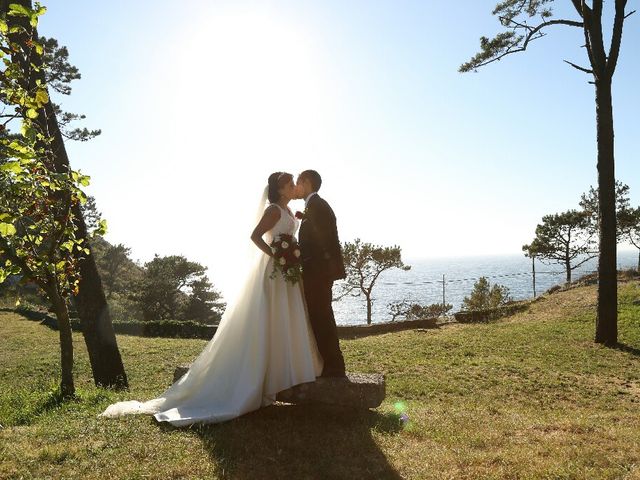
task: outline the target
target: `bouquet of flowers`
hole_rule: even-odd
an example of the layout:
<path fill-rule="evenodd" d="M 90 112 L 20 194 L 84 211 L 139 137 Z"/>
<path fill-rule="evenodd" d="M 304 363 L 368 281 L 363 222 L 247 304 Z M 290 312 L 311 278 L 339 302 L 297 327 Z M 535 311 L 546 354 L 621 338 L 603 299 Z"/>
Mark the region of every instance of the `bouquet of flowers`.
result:
<path fill-rule="evenodd" d="M 291 284 L 295 284 L 301 280 L 302 274 L 302 265 L 300 259 L 301 253 L 296 240 L 292 235 L 285 234 L 281 234 L 271 243 L 271 247 L 274 254 L 274 266 L 272 274 L 269 277 L 273 279 L 280 272 L 285 280 Z"/>

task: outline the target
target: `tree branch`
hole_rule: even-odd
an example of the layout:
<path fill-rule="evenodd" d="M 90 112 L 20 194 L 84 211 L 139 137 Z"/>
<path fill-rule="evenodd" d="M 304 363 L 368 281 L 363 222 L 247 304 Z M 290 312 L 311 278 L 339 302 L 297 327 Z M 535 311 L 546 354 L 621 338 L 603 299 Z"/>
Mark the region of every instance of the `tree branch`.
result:
<path fill-rule="evenodd" d="M 603 43 L 602 32 L 602 0 L 594 0 L 592 10 L 588 7 L 585 0 L 581 0 L 583 9 L 585 24 L 585 37 L 589 49 L 591 65 L 594 71 L 594 76 L 599 79 L 606 74 L 607 58 Z"/>
<path fill-rule="evenodd" d="M 501 22 L 511 29 L 511 31 L 500 34 L 492 40 L 483 37 L 481 40 L 482 47 L 485 54 L 484 58 L 489 58 L 483 61 L 482 51 L 471 60 L 460 68 L 460 72 L 465 72 L 482 67 L 499 60 L 510 54 L 522 52 L 526 50 L 530 42 L 543 37 L 545 35 L 541 30 L 546 27 L 556 25 L 563 25 L 583 28 L 585 23 L 577 21 L 563 19 L 551 20 L 542 23 L 534 27 L 505 17 L 500 17 Z M 491 48 L 495 49 L 496 53 L 503 49 L 502 52 L 492 56 L 485 55 Z M 527 30 L 528 33 L 524 36 L 515 36 L 518 29 L 523 30 Z M 520 42 L 524 39 L 523 43 L 520 46 Z M 510 44 L 506 45 L 510 40 Z"/>
<path fill-rule="evenodd" d="M 586 73 L 588 74 L 592 74 L 594 73 L 593 70 L 582 67 L 575 64 L 569 61 L 565 60 L 563 61 L 576 69 Z"/>
<path fill-rule="evenodd" d="M 583 15 L 582 8 L 581 9 L 581 4 L 580 0 L 571 0 L 573 5 L 577 12 L 581 17 L 582 19 Z"/>
<path fill-rule="evenodd" d="M 626 17 L 624 9 L 625 11 L 627 0 L 615 0 L 615 16 L 610 48 L 606 68 L 609 75 L 613 76 L 616 68 L 620 50 L 624 21 Z"/>

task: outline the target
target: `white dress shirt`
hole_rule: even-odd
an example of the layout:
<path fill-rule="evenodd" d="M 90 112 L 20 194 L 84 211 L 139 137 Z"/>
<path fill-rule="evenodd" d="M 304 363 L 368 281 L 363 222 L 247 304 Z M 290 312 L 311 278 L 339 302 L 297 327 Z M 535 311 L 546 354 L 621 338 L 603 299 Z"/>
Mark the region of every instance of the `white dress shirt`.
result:
<path fill-rule="evenodd" d="M 315 195 L 317 195 L 317 192 L 311 192 L 305 199 L 305 209 L 306 209 L 311 198 Z"/>

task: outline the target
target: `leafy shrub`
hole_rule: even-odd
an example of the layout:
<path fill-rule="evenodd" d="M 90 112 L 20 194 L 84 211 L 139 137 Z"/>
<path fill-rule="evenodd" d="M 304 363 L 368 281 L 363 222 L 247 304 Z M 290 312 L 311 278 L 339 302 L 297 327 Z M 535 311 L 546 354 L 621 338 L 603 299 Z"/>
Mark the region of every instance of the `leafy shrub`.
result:
<path fill-rule="evenodd" d="M 447 314 L 453 307 L 451 304 L 442 304 L 438 303 L 427 305 L 423 305 L 418 303 L 414 303 L 404 300 L 405 301 L 390 303 L 388 307 L 393 322 L 399 317 L 403 317 L 407 320 L 416 320 L 432 318 L 436 318 Z"/>
<path fill-rule="evenodd" d="M 494 309 L 506 304 L 511 301 L 510 293 L 507 287 L 497 284 L 491 285 L 486 277 L 481 277 L 474 285 L 473 289 L 469 297 L 463 298 L 462 310 L 469 311 L 474 311 Z"/>

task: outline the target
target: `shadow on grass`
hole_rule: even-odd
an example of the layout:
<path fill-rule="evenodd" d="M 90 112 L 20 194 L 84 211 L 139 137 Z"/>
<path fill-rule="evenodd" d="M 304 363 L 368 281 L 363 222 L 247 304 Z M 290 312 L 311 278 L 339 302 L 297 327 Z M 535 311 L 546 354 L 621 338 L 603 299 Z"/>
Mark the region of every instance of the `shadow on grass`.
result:
<path fill-rule="evenodd" d="M 13 405 L 10 405 L 10 413 L 4 421 L 10 425 L 30 425 L 41 415 L 62 406 L 67 403 L 78 401 L 77 397 L 68 397 L 63 396 L 58 388 L 45 392 L 31 392 L 22 394 L 18 393 L 12 398 Z"/>
<path fill-rule="evenodd" d="M 621 351 L 632 354 L 632 355 L 636 356 L 640 356 L 640 349 L 621 343 L 617 343 L 615 347 L 614 348 Z"/>
<path fill-rule="evenodd" d="M 280 478 L 303 479 L 400 479 L 401 477 L 389 463 L 372 436 L 374 431 L 382 435 L 394 435 L 403 429 L 398 415 L 326 405 L 272 405 L 232 421 L 221 424 L 194 427 L 193 432 L 199 436 L 213 461 L 219 465 L 223 478 L 238 479 L 269 479 Z"/>

